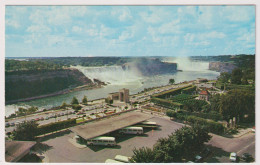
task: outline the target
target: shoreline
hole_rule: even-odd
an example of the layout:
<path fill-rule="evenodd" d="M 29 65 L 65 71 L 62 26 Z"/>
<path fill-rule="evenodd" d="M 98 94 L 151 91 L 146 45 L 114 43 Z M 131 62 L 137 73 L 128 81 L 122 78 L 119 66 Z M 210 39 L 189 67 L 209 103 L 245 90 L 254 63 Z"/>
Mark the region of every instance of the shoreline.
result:
<path fill-rule="evenodd" d="M 44 98 L 54 96 L 61 95 L 77 91 L 86 90 L 88 90 L 100 88 L 104 87 L 101 85 L 93 86 L 85 85 L 81 85 L 83 86 L 79 86 L 71 89 L 66 89 L 52 93 L 38 96 L 31 97 L 22 99 L 7 101 L 5 102 L 5 106 L 8 105 L 20 102 L 27 102 L 32 100 Z"/>

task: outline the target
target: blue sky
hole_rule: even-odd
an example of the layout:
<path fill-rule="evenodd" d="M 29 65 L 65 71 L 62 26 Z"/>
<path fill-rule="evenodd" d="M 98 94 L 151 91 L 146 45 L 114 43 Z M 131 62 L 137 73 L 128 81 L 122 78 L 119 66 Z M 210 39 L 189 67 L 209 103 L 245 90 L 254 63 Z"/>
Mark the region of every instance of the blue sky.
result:
<path fill-rule="evenodd" d="M 255 54 L 255 6 L 7 6 L 5 16 L 6 40 L 6 57 L 49 57 L 53 56 L 57 57 L 64 56 L 174 56 L 215 55 L 242 54 Z"/>

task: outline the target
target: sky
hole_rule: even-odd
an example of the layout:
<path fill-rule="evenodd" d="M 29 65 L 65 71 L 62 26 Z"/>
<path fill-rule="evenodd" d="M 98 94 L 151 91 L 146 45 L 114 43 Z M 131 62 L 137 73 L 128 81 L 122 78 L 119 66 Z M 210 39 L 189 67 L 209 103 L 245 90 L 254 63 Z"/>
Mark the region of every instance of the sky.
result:
<path fill-rule="evenodd" d="M 224 55 L 247 54 L 255 54 L 255 6 L 6 6 L 5 17 L 5 43 L 6 57 L 56 57 L 69 56 L 73 57 L 84 56 L 172 56 L 176 57 L 189 56 Z"/>

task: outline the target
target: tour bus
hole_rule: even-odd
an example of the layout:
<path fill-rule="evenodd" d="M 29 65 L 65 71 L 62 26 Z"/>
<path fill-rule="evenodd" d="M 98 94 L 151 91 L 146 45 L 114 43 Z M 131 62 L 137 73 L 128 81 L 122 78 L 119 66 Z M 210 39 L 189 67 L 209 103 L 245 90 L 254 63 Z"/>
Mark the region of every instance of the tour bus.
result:
<path fill-rule="evenodd" d="M 115 160 L 126 163 L 130 163 L 130 157 L 125 156 L 121 155 L 116 155 L 115 158 Z"/>
<path fill-rule="evenodd" d="M 136 126 L 148 128 L 157 128 L 158 126 L 156 122 L 148 121 L 143 121 L 145 122 L 141 122 L 135 125 Z"/>
<path fill-rule="evenodd" d="M 126 127 L 124 128 L 119 130 L 119 133 L 124 134 L 143 134 L 143 128 L 141 127 Z"/>
<path fill-rule="evenodd" d="M 92 138 L 94 139 L 87 140 L 87 145 L 100 145 L 111 146 L 115 146 L 116 144 L 115 137 L 111 137 L 101 136 L 100 137 Z"/>
<path fill-rule="evenodd" d="M 108 159 L 104 162 L 107 163 L 123 163 L 123 162 L 111 159 Z"/>

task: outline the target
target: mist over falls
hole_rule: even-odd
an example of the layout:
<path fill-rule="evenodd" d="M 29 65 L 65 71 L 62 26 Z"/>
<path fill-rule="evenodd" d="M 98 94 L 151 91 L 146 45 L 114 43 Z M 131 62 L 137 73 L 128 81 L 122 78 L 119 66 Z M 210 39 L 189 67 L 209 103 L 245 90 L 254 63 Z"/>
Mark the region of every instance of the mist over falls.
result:
<path fill-rule="evenodd" d="M 115 85 L 117 84 L 121 84 L 135 82 L 140 80 L 141 78 L 142 80 L 142 74 L 141 74 L 136 70 L 131 68 L 131 69 L 127 67 L 126 68 L 122 68 L 122 66 L 111 66 L 95 67 L 91 67 L 75 66 L 77 67 L 73 67 L 81 71 L 84 75 L 92 80 L 97 79 L 103 82 Z"/>
<path fill-rule="evenodd" d="M 157 58 L 152 58 L 148 57 L 150 58 L 135 58 L 131 59 L 131 61 L 125 63 L 120 66 L 113 66 L 91 67 L 87 67 L 77 66 L 76 68 L 82 72 L 85 76 L 93 80 L 96 79 L 106 83 L 115 85 L 118 84 L 122 84 L 137 83 L 142 84 L 145 77 L 160 75 L 167 73 L 171 74 L 176 72 L 177 70 L 177 64 L 175 63 L 168 63 L 162 62 Z"/>
<path fill-rule="evenodd" d="M 166 74 L 171 74 L 171 75 L 175 74 L 177 70 L 190 71 L 204 71 L 208 70 L 209 63 L 200 61 L 192 61 L 188 58 L 175 58 L 167 57 L 160 61 L 159 59 L 151 58 L 143 58 L 126 63 L 120 66 L 111 66 L 93 67 L 73 66 L 82 72 L 85 76 L 92 80 L 97 79 L 107 84 L 118 85 L 133 83 L 136 84 L 137 82 L 140 86 L 144 82 L 146 77 L 156 76 Z"/>
<path fill-rule="evenodd" d="M 209 62 L 201 61 L 194 61 L 192 60 L 188 57 L 166 57 L 161 61 L 172 63 L 177 63 L 177 66 L 178 70 L 189 71 L 205 71 L 209 69 Z"/>

